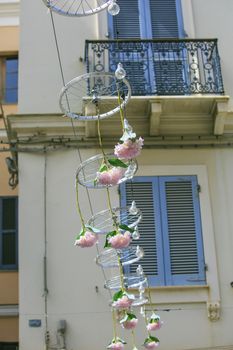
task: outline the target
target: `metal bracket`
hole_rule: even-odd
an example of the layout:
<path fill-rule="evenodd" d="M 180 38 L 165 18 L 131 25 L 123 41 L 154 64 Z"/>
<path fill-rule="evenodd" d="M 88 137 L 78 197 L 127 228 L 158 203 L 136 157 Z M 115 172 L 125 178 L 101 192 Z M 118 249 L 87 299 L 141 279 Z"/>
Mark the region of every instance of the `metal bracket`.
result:
<path fill-rule="evenodd" d="M 208 317 L 210 321 L 218 321 L 220 318 L 220 302 L 209 302 L 208 301 L 207 306 Z"/>

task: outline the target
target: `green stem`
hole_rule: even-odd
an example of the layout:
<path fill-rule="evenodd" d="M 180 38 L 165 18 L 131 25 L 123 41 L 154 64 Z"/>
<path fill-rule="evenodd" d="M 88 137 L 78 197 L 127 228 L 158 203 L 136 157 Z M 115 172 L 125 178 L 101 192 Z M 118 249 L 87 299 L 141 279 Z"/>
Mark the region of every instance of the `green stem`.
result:
<path fill-rule="evenodd" d="M 122 289 L 123 293 L 125 291 L 124 284 L 124 275 L 122 265 L 118 254 L 119 273 L 120 273 L 121 291 Z"/>
<path fill-rule="evenodd" d="M 114 309 L 112 309 L 112 315 L 113 325 L 113 329 L 114 339 L 116 343 L 117 337 L 116 322 L 116 317 Z"/>
<path fill-rule="evenodd" d="M 149 285 L 147 287 L 148 297 L 151 309 L 152 312 L 153 310 L 153 305 L 152 301 L 150 288 Z"/>
<path fill-rule="evenodd" d="M 148 322 L 146 312 L 146 310 L 144 310 L 145 312 L 144 321 L 145 319 L 146 329 L 147 329 Z M 148 335 L 150 338 L 151 335 L 149 331 L 147 330 Z"/>
<path fill-rule="evenodd" d="M 103 146 L 101 134 L 100 127 L 100 119 L 98 114 L 97 124 L 97 128 L 98 134 L 99 145 L 101 149 L 101 151 L 103 155 L 104 162 L 108 169 L 109 169 L 109 168 L 105 152 Z M 99 115 L 99 111 L 98 109 L 98 113 Z"/>
<path fill-rule="evenodd" d="M 79 196 L 78 187 L 79 185 L 77 179 L 76 181 L 76 204 L 77 210 L 79 214 L 81 221 L 82 226 L 83 230 L 85 228 L 85 224 L 83 216 L 81 210 L 79 202 Z"/>
<path fill-rule="evenodd" d="M 133 349 L 136 348 L 135 335 L 134 330 L 132 330 L 132 341 Z"/>
<path fill-rule="evenodd" d="M 118 102 L 120 110 L 120 115 L 122 127 L 123 132 L 124 134 L 124 119 L 123 112 L 121 104 L 120 92 L 118 89 Z"/>
<path fill-rule="evenodd" d="M 103 156 L 104 162 L 109 170 L 107 158 L 105 153 L 102 141 L 100 126 L 99 109 L 96 111 L 98 112 L 97 127 L 99 143 Z M 106 188 L 108 204 L 108 205 L 111 215 L 114 227 L 115 227 L 117 234 L 118 232 L 118 225 L 116 221 L 116 218 L 113 211 L 111 201 L 109 188 L 107 186 Z M 124 289 L 123 276 L 124 276 L 122 267 L 119 256 L 118 257 L 119 267 L 119 271 L 121 283 L 121 287 L 122 291 L 126 290 Z M 121 115 L 121 119 L 124 126 L 123 117 L 121 106 L 120 107 Z M 120 96 L 118 91 L 118 99 L 120 99 Z"/>
<path fill-rule="evenodd" d="M 99 143 L 102 153 L 104 161 L 109 171 L 109 168 L 107 158 L 103 147 L 101 134 L 100 125 L 100 119 L 98 115 L 97 126 L 97 127 Z M 109 210 L 110 210 L 114 225 L 117 231 L 117 229 L 118 229 L 115 218 L 112 208 L 109 189 L 110 188 L 106 187 L 107 195 L 108 204 Z M 99 111 L 98 112 L 99 114 Z"/>

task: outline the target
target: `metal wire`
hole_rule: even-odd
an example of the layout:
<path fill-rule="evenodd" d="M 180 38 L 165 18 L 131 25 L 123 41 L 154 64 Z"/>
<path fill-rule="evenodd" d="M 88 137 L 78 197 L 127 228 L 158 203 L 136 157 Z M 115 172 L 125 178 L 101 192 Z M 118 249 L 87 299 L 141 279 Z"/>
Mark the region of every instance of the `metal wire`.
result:
<path fill-rule="evenodd" d="M 62 65 L 60 50 L 59 48 L 57 34 L 52 11 L 49 9 L 51 20 L 54 37 L 57 54 L 59 65 L 61 75 L 63 86 L 65 86 L 65 82 L 64 71 Z M 89 191 L 87 187 L 85 187 L 89 205 L 90 210 L 92 217 L 94 214 L 94 213 L 90 197 Z M 74 135 L 77 142 L 78 142 L 78 137 L 75 129 L 73 120 L 71 118 L 71 124 L 73 132 Z M 78 160 L 81 164 L 82 162 L 82 158 L 81 153 L 79 148 L 78 147 L 76 148 L 78 156 Z M 105 281 L 107 280 L 107 276 L 106 275 L 103 267 L 101 267 L 102 273 Z M 98 256 L 100 253 L 99 248 L 97 243 L 96 248 Z M 111 299 L 112 299 L 112 293 L 109 289 L 108 291 Z M 68 102 L 68 96 L 67 98 L 67 104 Z"/>
<path fill-rule="evenodd" d="M 53 31 L 55 43 L 59 65 L 61 75 L 62 79 L 63 86 L 65 86 L 65 82 L 64 71 L 62 65 L 61 57 L 60 52 L 56 30 L 55 25 L 53 14 L 51 10 L 52 9 L 49 9 L 51 20 Z M 90 209 L 90 211 L 92 215 L 94 214 L 90 198 L 90 195 L 88 190 L 86 187 L 86 191 Z M 73 120 L 71 118 L 71 124 L 74 136 L 75 136 L 76 140 L 77 141 L 78 141 L 78 137 L 75 129 Z M 81 153 L 79 148 L 77 146 L 78 160 L 81 164 L 82 162 L 82 158 Z M 67 103 L 69 106 L 68 98 L 67 96 Z"/>

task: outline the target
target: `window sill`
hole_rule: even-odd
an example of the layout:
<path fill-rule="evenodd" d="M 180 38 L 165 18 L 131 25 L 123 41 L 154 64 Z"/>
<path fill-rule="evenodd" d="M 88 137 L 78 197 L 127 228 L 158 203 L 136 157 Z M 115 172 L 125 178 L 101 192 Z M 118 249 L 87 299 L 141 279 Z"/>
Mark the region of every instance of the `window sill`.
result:
<path fill-rule="evenodd" d="M 207 285 L 201 285 L 185 286 L 179 285 L 181 286 L 165 286 L 151 287 L 150 290 L 151 295 L 152 303 L 157 305 L 162 304 L 173 304 L 194 303 L 202 303 L 209 302 L 209 294 L 210 287 Z"/>
<path fill-rule="evenodd" d="M 4 101 L 2 102 L 3 106 L 9 106 L 16 107 L 18 104 L 18 102 L 8 102 Z"/>
<path fill-rule="evenodd" d="M 159 304 L 170 303 L 168 304 L 186 303 L 209 302 L 209 285 L 198 285 L 192 286 L 188 286 L 171 286 L 153 287 L 150 289 L 151 291 L 152 302 Z"/>
<path fill-rule="evenodd" d="M 211 289 L 209 285 L 196 285 L 194 286 L 176 286 L 154 287 L 151 288 L 151 295 L 152 303 L 156 305 L 164 305 L 169 304 L 169 306 L 173 304 L 183 304 L 202 303 L 206 304 L 207 316 L 210 321 L 218 321 L 220 317 L 220 299 L 218 298 L 212 300 L 213 295 L 211 295 Z"/>

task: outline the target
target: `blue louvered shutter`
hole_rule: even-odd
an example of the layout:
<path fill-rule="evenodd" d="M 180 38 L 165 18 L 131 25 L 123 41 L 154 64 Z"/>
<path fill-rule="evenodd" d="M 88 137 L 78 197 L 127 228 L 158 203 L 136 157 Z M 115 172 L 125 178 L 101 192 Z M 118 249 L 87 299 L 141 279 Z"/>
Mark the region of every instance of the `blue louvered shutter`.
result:
<path fill-rule="evenodd" d="M 138 39 L 141 37 L 140 32 L 139 8 L 138 4 L 138 0 L 118 0 L 117 2 L 120 7 L 120 11 L 117 16 L 109 17 L 109 22 L 110 26 L 109 31 L 110 36 L 115 39 L 133 39 L 137 38 Z"/>
<path fill-rule="evenodd" d="M 150 15 L 151 25 L 152 38 L 179 38 L 179 28 L 178 21 L 176 0 L 149 0 Z"/>
<path fill-rule="evenodd" d="M 154 43 L 152 48 L 154 60 L 153 59 L 154 67 L 155 90 L 158 95 L 183 94 L 186 92 L 184 72 L 184 53 L 179 44 L 173 43 L 167 44 L 167 49 L 164 45 L 160 47 L 161 43 Z M 182 15 L 181 11 L 180 0 L 149 0 L 149 15 L 151 23 L 151 32 L 148 33 L 149 37 L 157 39 L 162 38 L 176 38 L 183 37 L 184 33 Z"/>
<path fill-rule="evenodd" d="M 4 101 L 7 103 L 17 103 L 18 97 L 18 58 L 14 57 L 16 58 L 6 58 L 5 65 L 5 72 L 6 76 L 5 77 L 5 92 Z"/>
<path fill-rule="evenodd" d="M 113 17 L 109 17 L 109 33 L 111 38 L 125 39 L 154 38 L 174 38 L 183 37 L 184 33 L 181 5 L 179 0 L 116 0 L 120 7 L 120 11 L 118 15 Z"/>
<path fill-rule="evenodd" d="M 144 66 L 145 55 L 143 45 L 141 42 L 124 45 L 126 44 L 120 42 L 112 46 L 114 48 L 109 50 L 110 64 L 110 70 L 115 72 L 118 62 L 122 63 L 127 74 L 126 78 L 130 83 L 133 95 L 144 95 L 147 88 L 147 80 L 144 71 L 145 71 Z M 138 0 L 118 0 L 117 2 L 120 7 L 120 13 L 116 16 L 109 18 L 109 32 L 111 37 L 115 39 L 140 39 L 141 35 L 139 5 Z"/>
<path fill-rule="evenodd" d="M 17 223 L 17 197 L 1 197 L 0 200 L 0 269 L 6 270 L 15 269 L 17 268 L 18 253 L 18 246 Z"/>
<path fill-rule="evenodd" d="M 204 261 L 203 246 L 199 200 L 199 196 L 197 180 L 196 176 L 168 176 L 159 178 L 159 184 L 161 207 L 162 226 L 164 249 L 164 259 L 166 274 L 166 285 L 186 285 L 205 284 L 205 266 Z"/>
<path fill-rule="evenodd" d="M 131 206 L 132 200 L 136 200 L 137 207 L 141 209 L 143 217 L 142 220 L 138 226 L 140 234 L 140 239 L 133 241 L 132 245 L 138 245 L 144 249 L 145 255 L 139 262 L 131 265 L 130 268 L 130 272 L 134 272 L 139 264 L 141 264 L 151 286 L 160 285 L 164 285 L 164 274 L 162 250 L 162 245 L 161 228 L 159 211 L 158 182 L 158 178 L 154 177 L 136 177 L 132 180 L 121 185 L 120 189 L 121 197 L 121 206 Z"/>

